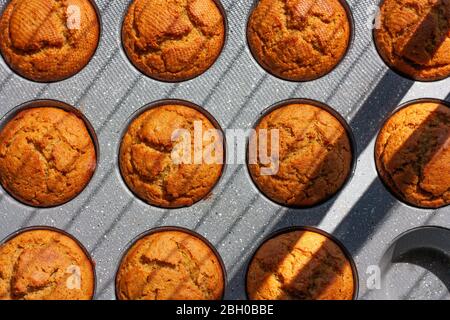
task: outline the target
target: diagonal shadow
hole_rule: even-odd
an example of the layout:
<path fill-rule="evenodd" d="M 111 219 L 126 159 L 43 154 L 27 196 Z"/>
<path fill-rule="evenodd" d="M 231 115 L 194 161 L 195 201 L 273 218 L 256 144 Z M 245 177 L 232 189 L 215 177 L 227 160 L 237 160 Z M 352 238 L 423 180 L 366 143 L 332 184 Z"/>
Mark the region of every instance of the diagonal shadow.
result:
<path fill-rule="evenodd" d="M 389 70 L 381 79 L 378 84 L 352 118 L 350 125 L 353 129 L 357 144 L 357 156 L 360 157 L 361 153 L 369 144 L 377 132 L 382 123 L 387 116 L 399 103 L 412 86 L 413 82 L 403 78 Z M 395 204 L 396 200 L 390 197 L 390 201 L 380 203 L 379 198 L 372 195 L 379 193 L 386 194 L 384 187 L 379 180 L 376 180 L 363 197 L 357 203 L 352 211 L 355 217 L 348 217 L 353 214 L 349 214 L 339 226 L 335 234 L 349 246 L 348 250 L 352 253 L 363 244 L 366 239 L 367 234 L 367 225 L 374 225 L 381 220 L 385 212 Z M 332 199 L 318 209 L 312 210 L 307 210 L 317 214 L 316 219 L 302 219 L 303 211 L 300 215 L 297 210 L 289 210 L 283 213 L 281 208 L 273 216 L 275 217 L 282 213 L 282 217 L 273 225 L 271 230 L 276 230 L 288 225 L 317 225 L 327 213 L 336 199 Z M 236 275 L 229 282 L 230 288 L 241 288 L 246 268 L 250 258 L 250 254 L 235 262 L 239 265 Z M 366 206 L 371 208 L 378 207 L 377 211 L 378 215 L 369 214 L 357 215 Z M 245 252 L 250 252 L 257 244 L 251 243 L 245 248 Z M 371 216 L 372 222 L 368 222 L 367 216 Z M 359 232 L 347 232 L 353 228 Z M 372 120 L 368 126 L 368 118 Z M 360 222 L 355 225 L 355 220 Z M 385 206 L 380 209 L 380 205 Z M 353 237 L 357 237 L 356 242 Z"/>
<path fill-rule="evenodd" d="M 357 253 L 371 234 L 375 231 L 380 223 L 384 220 L 398 200 L 391 195 L 378 177 L 372 183 L 368 189 L 353 207 L 348 214 L 339 225 L 335 231 L 336 235 L 348 243 L 349 249 L 353 254 Z M 400 164 L 405 166 L 410 165 L 402 160 L 405 153 L 417 149 L 416 144 L 420 145 L 427 141 L 434 144 L 434 149 L 423 156 L 421 163 L 429 163 L 438 150 L 441 148 L 446 139 L 431 141 L 426 137 L 435 125 L 436 119 L 435 113 L 431 113 L 398 149 L 396 153 L 390 160 L 391 163 Z M 390 181 L 391 188 L 395 187 L 397 193 L 402 193 L 406 187 Z M 397 173 L 400 177 L 400 181 L 408 182 L 410 178 L 402 173 Z M 426 192 L 425 190 L 420 192 Z"/>

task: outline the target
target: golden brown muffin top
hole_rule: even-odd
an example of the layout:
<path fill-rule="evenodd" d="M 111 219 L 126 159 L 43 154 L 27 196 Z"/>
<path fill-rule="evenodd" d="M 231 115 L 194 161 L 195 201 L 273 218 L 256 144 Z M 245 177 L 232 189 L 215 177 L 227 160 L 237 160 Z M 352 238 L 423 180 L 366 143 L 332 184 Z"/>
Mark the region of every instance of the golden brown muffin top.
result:
<path fill-rule="evenodd" d="M 270 142 L 272 138 L 272 130 L 279 130 L 279 168 L 277 173 L 272 175 L 263 175 L 261 170 L 270 166 L 262 163 L 259 156 L 257 164 L 249 164 L 251 176 L 258 187 L 267 197 L 280 204 L 288 206 L 311 206 L 323 201 L 337 192 L 343 185 L 350 174 L 352 163 L 352 152 L 349 137 L 344 127 L 335 117 L 325 110 L 319 107 L 307 104 L 289 104 L 278 108 L 264 116 L 256 128 L 256 134 L 259 139 L 265 139 L 265 135 L 260 134 L 261 130 L 267 130 L 268 151 L 260 150 L 259 154 L 272 155 L 272 147 Z"/>
<path fill-rule="evenodd" d="M 353 300 L 355 286 L 352 268 L 350 263 L 346 256 L 339 246 L 327 237 L 315 232 L 305 231 L 292 231 L 277 236 L 267 241 L 259 248 L 251 262 L 247 276 L 247 292 L 251 300 Z"/>
<path fill-rule="evenodd" d="M 198 142 L 202 152 L 207 152 L 208 146 L 215 142 L 217 146 L 216 151 L 212 154 L 220 163 L 214 161 L 210 164 L 204 159 L 199 163 L 195 163 L 195 154 L 201 155 L 200 151 L 194 154 L 195 140 L 194 128 L 197 123 L 203 134 L 215 128 L 205 115 L 195 109 L 182 105 L 163 105 L 148 110 L 137 117 L 128 128 L 121 145 L 120 156 L 120 165 L 122 176 L 131 190 L 142 199 L 152 205 L 170 208 L 189 206 L 197 202 L 207 196 L 220 178 L 223 167 L 223 137 L 205 136 L 203 140 Z M 179 163 L 174 159 L 173 154 L 182 154 L 185 148 L 179 146 L 185 141 L 191 155 L 191 162 Z M 191 141 L 183 140 L 173 140 L 173 134 L 180 129 L 190 133 Z"/>
<path fill-rule="evenodd" d="M 380 176 L 390 189 L 405 202 L 421 207 L 436 208 L 450 204 L 450 107 L 434 102 L 418 102 L 399 110 L 388 120 L 380 132 L 376 145 L 376 164 Z"/>
<path fill-rule="evenodd" d="M 74 114 L 55 107 L 28 108 L 20 112 L 11 120 L 7 123 L 0 133 L 0 181 L 4 188 L 14 197 L 27 204 L 40 207 L 46 207 L 60 205 L 72 199 L 83 190 L 90 180 L 96 168 L 96 154 L 95 147 L 83 120 Z"/>
<path fill-rule="evenodd" d="M 258 62 L 271 73 L 286 80 L 301 81 L 313 80 L 322 76 L 331 71 L 341 60 L 345 54 L 350 43 L 351 25 L 345 9 L 339 0 L 260 0 L 250 16 L 247 32 L 248 41 L 252 52 Z"/>
<path fill-rule="evenodd" d="M 93 267 L 90 259 L 80 247 L 78 243 L 71 238 L 59 232 L 47 230 L 31 230 L 19 234 L 0 246 L 0 300 L 16 300 L 20 299 L 31 300 L 92 300 L 95 284 Z"/>
<path fill-rule="evenodd" d="M 200 75 L 210 67 L 220 54 L 224 44 L 225 34 L 225 18 L 222 14 L 215 0 L 135 0 L 129 8 L 122 27 L 122 39 L 125 50 L 132 63 L 142 72 L 148 76 L 163 81 L 183 81 Z"/>
<path fill-rule="evenodd" d="M 1 38 L 0 47 L 3 57 L 13 70 L 25 77 L 34 81 L 47 82 L 58 81 L 70 77 L 82 69 L 89 61 L 96 49 L 99 40 L 100 26 L 95 8 L 90 0 L 11 0 L 3 13 L 0 22 L 0 32 Z"/>
<path fill-rule="evenodd" d="M 382 57 L 388 65 L 400 72 L 416 80 L 437 80 L 450 76 L 450 0 L 385 0 L 382 5 L 379 17 L 379 25 L 375 32 L 375 42 Z"/>
<path fill-rule="evenodd" d="M 125 300 L 216 300 L 221 299 L 224 289 L 224 276 L 220 262 L 210 247 L 198 238 L 185 232 L 175 231 L 161 231 L 149 235 L 137 241 L 129 250 L 121 263 L 116 280 L 118 299 Z"/>

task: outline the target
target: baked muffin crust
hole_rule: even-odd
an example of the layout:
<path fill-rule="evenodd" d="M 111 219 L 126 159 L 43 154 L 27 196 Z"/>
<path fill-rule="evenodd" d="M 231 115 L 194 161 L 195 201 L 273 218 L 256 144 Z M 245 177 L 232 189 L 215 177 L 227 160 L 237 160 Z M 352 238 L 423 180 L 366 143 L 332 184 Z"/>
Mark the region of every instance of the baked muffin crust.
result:
<path fill-rule="evenodd" d="M 353 299 L 355 287 L 353 272 L 349 261 L 345 254 L 337 244 L 327 237 L 315 232 L 307 231 L 291 231 L 277 236 L 265 242 L 258 250 L 252 260 L 247 275 L 247 292 L 251 300 L 349 300 Z"/>
<path fill-rule="evenodd" d="M 40 207 L 48 207 L 62 204 L 72 199 L 82 191 L 91 179 L 96 167 L 96 151 L 91 137 L 83 120 L 74 114 L 55 107 L 40 107 L 22 110 L 10 120 L 0 132 L 0 182 L 7 191 L 18 200 L 30 205 Z"/>
<path fill-rule="evenodd" d="M 199 163 L 194 163 L 195 134 L 194 130 L 195 122 L 200 123 L 203 133 L 209 130 L 215 130 L 220 133 L 203 113 L 185 105 L 168 104 L 151 108 L 137 117 L 128 128 L 123 138 L 120 151 L 120 167 L 123 178 L 130 189 L 140 198 L 150 204 L 161 207 L 172 208 L 190 206 L 207 196 L 219 180 L 223 169 L 223 137 L 204 137 L 201 149 L 204 153 L 213 142 L 218 146 L 213 154 L 214 158 L 221 161 L 209 163 L 203 160 Z M 173 154 L 178 145 L 178 141 L 172 141 L 174 132 L 181 129 L 190 133 L 191 141 L 191 163 L 176 163 Z"/>
<path fill-rule="evenodd" d="M 344 57 L 351 41 L 351 23 L 346 11 L 342 4 L 339 0 L 260 0 L 257 4 L 250 16 L 247 28 L 248 43 L 255 58 L 264 69 L 276 76 L 287 80 L 298 81 L 314 80 L 330 72 Z"/>
<path fill-rule="evenodd" d="M 403 201 L 412 205 L 428 208 L 436 208 L 450 204 L 450 108 L 446 105 L 436 102 L 428 102 L 424 101 L 411 104 L 397 111 L 386 123 L 381 130 L 377 139 L 375 154 L 377 168 L 380 177 L 393 193 Z"/>
<path fill-rule="evenodd" d="M 19 234 L 0 246 L 0 300 L 87 300 L 92 299 L 95 285 L 94 271 L 90 259 L 75 240 L 59 232 L 48 230 L 28 230 Z"/>
<path fill-rule="evenodd" d="M 185 232 L 177 231 L 160 231 L 146 236 L 139 240 L 129 249 L 121 263 L 116 279 L 116 290 L 118 299 L 123 300 L 217 300 L 222 298 L 224 287 L 224 277 L 220 262 L 210 247 L 198 238 Z"/>
<path fill-rule="evenodd" d="M 4 11 L 0 21 L 0 49 L 4 59 L 11 68 L 20 75 L 28 79 L 40 82 L 50 82 L 62 80 L 75 74 L 85 67 L 93 55 L 98 45 L 100 30 L 100 25 L 95 8 L 90 0 L 11 0 Z"/>
<path fill-rule="evenodd" d="M 450 1 L 446 0 L 386 0 L 382 3 L 379 18 L 379 26 L 374 31 L 376 45 L 381 56 L 388 66 L 401 73 L 415 80 L 430 81 L 441 79 L 450 76 Z"/>
<path fill-rule="evenodd" d="M 144 74 L 155 79 L 165 81 L 184 81 L 195 77 L 203 73 L 213 64 L 220 54 L 224 44 L 225 36 L 225 19 L 215 0 L 135 0 L 129 8 L 122 27 L 122 40 L 125 51 L 131 62 Z"/>
<path fill-rule="evenodd" d="M 263 175 L 261 170 L 269 166 L 262 163 L 259 156 L 257 163 L 249 163 L 248 167 L 252 178 L 259 190 L 269 198 L 282 205 L 296 207 L 313 206 L 325 200 L 336 193 L 343 185 L 350 175 L 352 166 L 352 151 L 349 137 L 345 129 L 338 119 L 322 108 L 309 104 L 288 103 L 288 104 L 275 109 L 262 118 L 256 127 L 256 135 L 259 140 L 264 139 L 261 130 L 267 130 L 267 142 L 268 148 L 267 155 L 271 154 L 272 147 L 270 142 L 272 138 L 271 130 L 279 130 L 279 165 L 278 172 L 272 175 Z M 265 153 L 265 150 L 259 150 L 258 154 Z"/>

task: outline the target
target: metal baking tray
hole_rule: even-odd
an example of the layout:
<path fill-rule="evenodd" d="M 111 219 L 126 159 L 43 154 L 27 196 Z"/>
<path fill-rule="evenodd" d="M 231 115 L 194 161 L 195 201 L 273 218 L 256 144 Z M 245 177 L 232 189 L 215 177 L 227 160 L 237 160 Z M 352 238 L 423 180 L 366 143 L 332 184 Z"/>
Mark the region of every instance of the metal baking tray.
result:
<path fill-rule="evenodd" d="M 450 211 L 449 206 L 435 210 L 427 210 L 411 207 L 397 200 L 378 179 L 373 156 L 375 138 L 383 121 L 399 104 L 417 98 L 436 98 L 450 101 L 450 78 L 436 82 L 413 82 L 390 70 L 380 58 L 373 43 L 371 26 L 378 0 L 348 0 L 354 19 L 354 41 L 346 57 L 331 73 L 315 81 L 297 83 L 281 80 L 266 73 L 252 57 L 246 42 L 246 24 L 253 0 L 222 0 L 228 19 L 227 42 L 221 55 L 213 66 L 202 75 L 190 81 L 179 83 L 158 82 L 139 73 L 128 60 L 121 46 L 121 20 L 129 4 L 130 0 L 96 0 L 102 20 L 102 32 L 99 46 L 89 65 L 76 75 L 64 81 L 48 84 L 31 82 L 13 73 L 2 59 L 0 63 L 0 112 L 2 116 L 17 106 L 34 99 L 52 99 L 65 102 L 81 111 L 94 127 L 100 149 L 98 167 L 91 182 L 77 198 L 59 207 L 44 209 L 36 209 L 19 203 L 4 191 L 0 189 L 0 239 L 23 227 L 41 225 L 53 226 L 71 233 L 88 249 L 96 263 L 97 283 L 96 299 L 115 299 L 114 284 L 115 272 L 128 243 L 139 234 L 155 227 L 166 226 L 184 227 L 202 234 L 216 247 L 225 263 L 228 279 L 225 299 L 245 299 L 245 270 L 254 251 L 268 235 L 282 228 L 296 226 L 313 226 L 332 234 L 346 247 L 354 259 L 359 275 L 359 299 L 388 298 L 430 298 L 449 299 L 448 283 L 431 268 L 425 268 L 413 259 L 399 263 L 407 266 L 401 277 L 415 288 L 410 294 L 403 294 L 402 283 L 395 283 L 389 291 L 374 288 L 371 280 L 397 237 L 411 229 L 429 225 L 450 229 Z M 341 114 L 350 125 L 356 140 L 357 165 L 353 177 L 341 192 L 319 206 L 306 209 L 291 209 L 280 206 L 266 199 L 253 184 L 244 163 L 228 164 L 224 175 L 211 196 L 189 208 L 166 210 L 150 206 L 137 199 L 127 188 L 120 175 L 117 158 L 121 135 L 131 115 L 143 106 L 155 101 L 169 98 L 187 100 L 203 107 L 215 117 L 223 129 L 250 129 L 266 108 L 280 101 L 292 98 L 307 98 L 325 103 Z M 5 7 L 7 0 L 0 0 L 1 10 Z"/>

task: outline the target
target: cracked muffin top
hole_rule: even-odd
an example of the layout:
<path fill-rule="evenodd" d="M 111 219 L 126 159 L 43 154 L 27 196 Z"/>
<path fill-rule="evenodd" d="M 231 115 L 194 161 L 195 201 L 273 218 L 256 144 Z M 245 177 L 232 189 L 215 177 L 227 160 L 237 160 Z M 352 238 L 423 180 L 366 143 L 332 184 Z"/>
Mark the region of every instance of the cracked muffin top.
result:
<path fill-rule="evenodd" d="M 204 198 L 209 194 L 218 181 L 222 173 L 224 159 L 223 148 L 223 136 L 204 114 L 190 107 L 182 105 L 162 105 L 148 110 L 137 117 L 128 128 L 123 138 L 120 151 L 120 167 L 123 178 L 130 189 L 139 197 L 148 203 L 159 207 L 174 208 L 190 206 Z M 196 158 L 210 153 L 211 157 Z M 176 133 L 182 131 L 180 137 L 176 139 Z M 201 131 L 201 136 L 195 135 Z"/>
<path fill-rule="evenodd" d="M 267 144 L 267 150 L 258 150 L 258 156 L 253 162 L 249 160 L 249 170 L 252 178 L 259 190 L 272 200 L 282 205 L 293 207 L 301 207 L 312 206 L 324 201 L 336 193 L 343 185 L 350 175 L 352 164 L 352 152 L 350 140 L 347 132 L 338 119 L 322 108 L 308 104 L 294 104 L 285 105 L 277 108 L 262 118 L 256 128 L 256 135 L 259 142 L 259 146 Z M 272 141 L 277 142 L 274 138 L 278 132 L 279 145 L 272 146 Z M 265 161 L 264 157 L 272 157 L 271 161 Z"/>
<path fill-rule="evenodd" d="M 401 109 L 394 114 L 385 124 L 379 134 L 376 144 L 376 163 L 379 175 L 392 192 L 403 201 L 416 206 L 428 208 L 436 208 L 450 204 L 450 108 L 446 105 L 436 102 L 418 102 Z"/>
<path fill-rule="evenodd" d="M 340 0 L 260 0 L 257 4 L 250 16 L 247 28 L 247 37 L 250 48 L 255 58 L 264 69 L 276 76 L 287 80 L 298 81 L 314 80 L 328 73 L 343 59 L 351 40 L 351 28 L 350 19 Z"/>
<path fill-rule="evenodd" d="M 82 191 L 91 179 L 96 167 L 96 151 L 90 135 L 83 120 L 74 114 L 55 107 L 42 107 L 22 110 L 11 120 L 6 124 L 0 133 L 0 182 L 7 191 L 18 200 L 30 205 L 38 207 L 48 207 L 62 204 L 72 199 Z"/>
<path fill-rule="evenodd" d="M 11 0 L 3 13 L 0 22 L 0 33 L 1 37 L 0 46 L 1 52 L 5 60 L 12 69 L 20 75 L 28 79 L 40 82 L 51 82 L 65 79 L 75 74 L 85 67 L 96 50 L 99 40 L 100 26 L 95 8 L 90 0 Z"/>
<path fill-rule="evenodd" d="M 220 54 L 224 44 L 225 34 L 225 18 L 214 0 L 135 0 L 130 6 L 122 27 L 122 39 L 124 48 L 131 62 L 143 73 L 152 78 L 163 81 L 184 81 L 195 77 L 203 73 L 213 64 Z"/>
<path fill-rule="evenodd" d="M 29 230 L 19 234 L 0 246 L 0 300 L 87 300 L 92 299 L 95 285 L 93 266 L 90 259 L 76 241 L 62 233 L 49 230 Z"/>
<path fill-rule="evenodd" d="M 415 80 L 430 81 L 441 79 L 450 76 L 450 0 L 385 0 L 381 6 L 378 24 L 374 31 L 376 45 L 383 60 L 393 69 Z"/>
<path fill-rule="evenodd" d="M 354 278 L 351 264 L 342 249 L 333 241 L 327 237 L 316 232 L 304 231 L 291 231 L 277 236 L 265 242 L 257 251 L 250 264 L 247 275 L 247 292 L 251 300 L 352 300 L 355 288 Z"/>
<path fill-rule="evenodd" d="M 116 288 L 117 298 L 121 300 L 218 300 L 222 298 L 224 287 L 224 276 L 220 262 L 211 248 L 197 237 L 181 231 L 158 231 L 139 240 L 129 249 L 122 261 L 116 279 Z"/>

